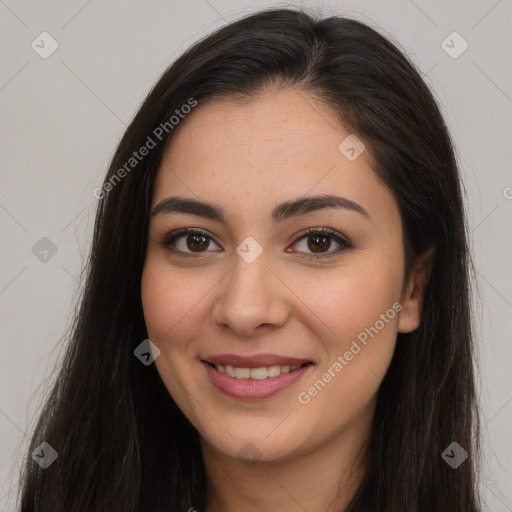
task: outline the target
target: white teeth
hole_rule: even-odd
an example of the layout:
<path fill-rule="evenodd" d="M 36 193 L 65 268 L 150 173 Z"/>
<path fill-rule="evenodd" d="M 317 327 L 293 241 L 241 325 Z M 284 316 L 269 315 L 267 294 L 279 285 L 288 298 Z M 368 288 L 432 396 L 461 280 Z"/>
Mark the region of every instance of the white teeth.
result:
<path fill-rule="evenodd" d="M 250 378 L 250 369 L 248 368 L 239 368 L 235 367 L 234 369 L 235 377 L 239 379 L 245 379 Z"/>
<path fill-rule="evenodd" d="M 281 374 L 281 370 L 280 366 L 271 366 L 266 368 L 267 372 L 267 377 L 276 377 L 280 375 Z"/>
<path fill-rule="evenodd" d="M 251 368 L 250 371 L 250 378 L 260 380 L 265 379 L 268 377 L 268 373 L 267 368 L 263 367 L 259 368 Z"/>
<path fill-rule="evenodd" d="M 228 376 L 240 379 L 246 379 L 250 378 L 260 380 L 272 377 L 276 377 L 282 374 L 288 373 L 301 367 L 301 365 L 296 365 L 274 366 L 254 368 L 248 368 L 234 367 L 230 365 L 225 365 L 219 364 L 214 366 L 219 372 L 227 374 Z"/>

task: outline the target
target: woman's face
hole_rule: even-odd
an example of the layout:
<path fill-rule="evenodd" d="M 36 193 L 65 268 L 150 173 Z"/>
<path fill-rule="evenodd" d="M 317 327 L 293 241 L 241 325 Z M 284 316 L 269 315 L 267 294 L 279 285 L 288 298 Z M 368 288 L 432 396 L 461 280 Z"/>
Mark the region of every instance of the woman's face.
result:
<path fill-rule="evenodd" d="M 401 296 L 404 268 L 401 217 L 391 192 L 369 167 L 369 155 L 347 131 L 342 130 L 312 96 L 290 89 L 283 91 L 268 91 L 244 104 L 220 98 L 199 106 L 184 119 L 169 144 L 156 178 L 152 206 L 161 208 L 151 218 L 147 253 L 142 278 L 142 301 L 149 338 L 161 350 L 155 363 L 162 380 L 177 404 L 210 447 L 228 456 L 271 461 L 299 456 L 351 432 L 366 432 L 373 414 L 376 394 L 390 362 L 398 331 L 407 332 L 417 327 L 417 317 Z M 317 196 L 337 196 L 328 203 L 311 200 Z M 181 233 L 172 240 L 169 234 L 187 227 L 194 232 Z M 217 370 L 209 362 L 223 365 Z M 180 203 L 170 197 L 189 201 Z"/>

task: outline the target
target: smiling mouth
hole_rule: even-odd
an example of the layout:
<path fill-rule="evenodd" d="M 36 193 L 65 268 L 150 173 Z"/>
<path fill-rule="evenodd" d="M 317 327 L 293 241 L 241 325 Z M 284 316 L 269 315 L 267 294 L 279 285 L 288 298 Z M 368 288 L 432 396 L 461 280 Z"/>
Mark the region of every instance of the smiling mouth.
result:
<path fill-rule="evenodd" d="M 301 365 L 285 365 L 283 366 L 277 365 L 262 367 L 251 368 L 243 367 L 235 367 L 231 365 L 214 364 L 208 361 L 203 361 L 220 373 L 239 379 L 248 379 L 261 380 L 278 377 L 281 375 L 291 373 L 299 369 L 314 364 L 311 362 L 307 362 Z"/>

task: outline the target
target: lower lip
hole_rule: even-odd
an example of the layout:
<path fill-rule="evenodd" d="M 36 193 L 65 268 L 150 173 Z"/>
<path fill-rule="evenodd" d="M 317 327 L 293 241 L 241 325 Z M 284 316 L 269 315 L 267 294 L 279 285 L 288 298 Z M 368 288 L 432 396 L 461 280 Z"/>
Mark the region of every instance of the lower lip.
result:
<path fill-rule="evenodd" d="M 201 361 L 205 368 L 212 383 L 221 391 L 227 395 L 235 398 L 250 399 L 263 399 L 275 395 L 286 388 L 298 381 L 313 365 L 309 364 L 305 366 L 280 376 L 263 379 L 239 379 L 220 372 L 205 362 Z"/>

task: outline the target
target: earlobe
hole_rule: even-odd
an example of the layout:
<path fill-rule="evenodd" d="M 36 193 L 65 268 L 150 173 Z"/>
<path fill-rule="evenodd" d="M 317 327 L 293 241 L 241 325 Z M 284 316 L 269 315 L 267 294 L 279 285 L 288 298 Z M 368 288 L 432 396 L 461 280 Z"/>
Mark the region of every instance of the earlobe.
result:
<path fill-rule="evenodd" d="M 425 290 L 430 278 L 436 248 L 432 247 L 416 259 L 408 281 L 402 302 L 402 310 L 400 314 L 398 325 L 398 332 L 405 333 L 411 332 L 418 328 L 420 324 Z"/>

